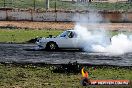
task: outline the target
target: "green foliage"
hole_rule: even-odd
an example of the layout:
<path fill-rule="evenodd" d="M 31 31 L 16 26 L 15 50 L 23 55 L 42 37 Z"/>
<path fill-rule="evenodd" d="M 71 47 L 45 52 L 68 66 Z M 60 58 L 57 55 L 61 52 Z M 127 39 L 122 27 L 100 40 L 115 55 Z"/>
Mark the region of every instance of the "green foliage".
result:
<path fill-rule="evenodd" d="M 56 36 L 60 34 L 60 33 L 64 31 L 60 30 L 55 30 L 53 29 L 49 30 L 43 29 L 45 30 L 37 30 L 33 29 L 35 30 L 31 29 L 0 29 L 0 42 L 8 43 L 12 42 L 13 43 L 23 43 L 31 39 L 33 39 L 37 37 L 48 37 L 50 35 Z M 120 33 L 123 33 L 128 35 L 132 33 L 128 31 L 110 31 L 109 30 L 108 35 L 112 36 L 116 35 Z"/>

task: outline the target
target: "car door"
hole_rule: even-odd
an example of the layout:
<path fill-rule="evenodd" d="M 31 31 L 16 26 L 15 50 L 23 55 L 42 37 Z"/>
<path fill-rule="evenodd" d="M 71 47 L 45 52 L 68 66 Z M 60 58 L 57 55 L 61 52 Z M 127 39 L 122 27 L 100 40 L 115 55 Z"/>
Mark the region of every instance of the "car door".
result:
<path fill-rule="evenodd" d="M 78 41 L 76 41 L 77 39 L 76 35 L 75 37 L 75 32 L 71 31 L 66 31 L 64 35 L 59 37 L 57 41 L 58 46 L 61 48 L 77 48 L 77 45 Z"/>

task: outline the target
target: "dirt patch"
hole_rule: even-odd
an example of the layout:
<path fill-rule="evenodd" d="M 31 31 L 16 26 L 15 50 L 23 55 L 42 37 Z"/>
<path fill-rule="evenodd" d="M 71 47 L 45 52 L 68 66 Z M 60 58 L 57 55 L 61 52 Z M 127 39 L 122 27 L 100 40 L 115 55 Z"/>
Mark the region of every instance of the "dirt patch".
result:
<path fill-rule="evenodd" d="M 76 23 L 70 22 L 37 22 L 23 21 L 0 21 L 0 27 L 3 28 L 1 27 L 5 28 L 5 27 L 10 28 L 14 28 L 29 29 L 60 29 L 62 30 L 74 28 L 75 24 Z M 132 23 L 102 23 L 98 24 L 94 25 L 96 24 L 85 24 L 89 29 L 93 27 L 96 28 L 101 28 L 111 30 L 132 30 Z"/>
<path fill-rule="evenodd" d="M 74 23 L 70 22 L 36 22 L 22 21 L 0 21 L 0 26 L 3 27 L 11 27 L 15 28 L 14 27 L 19 28 L 23 28 L 26 29 L 24 28 L 29 29 L 69 29 L 74 27 Z"/>

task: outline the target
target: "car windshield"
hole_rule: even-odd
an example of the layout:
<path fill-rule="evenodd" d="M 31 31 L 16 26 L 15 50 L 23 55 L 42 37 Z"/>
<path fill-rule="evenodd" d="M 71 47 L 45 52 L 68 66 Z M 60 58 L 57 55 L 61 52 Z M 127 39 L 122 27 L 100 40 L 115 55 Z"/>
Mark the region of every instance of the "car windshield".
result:
<path fill-rule="evenodd" d="M 66 37 L 67 33 L 67 31 L 63 32 L 63 33 L 58 36 L 60 37 Z"/>

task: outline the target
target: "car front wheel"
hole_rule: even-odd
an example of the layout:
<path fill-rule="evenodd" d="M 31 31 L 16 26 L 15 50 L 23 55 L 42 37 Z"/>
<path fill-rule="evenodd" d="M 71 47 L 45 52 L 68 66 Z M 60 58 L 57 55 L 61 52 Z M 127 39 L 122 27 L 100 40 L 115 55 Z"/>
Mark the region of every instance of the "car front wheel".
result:
<path fill-rule="evenodd" d="M 48 44 L 47 42 L 46 49 L 46 50 L 53 51 L 58 49 L 58 47 L 56 43 L 54 42 L 49 42 Z"/>

